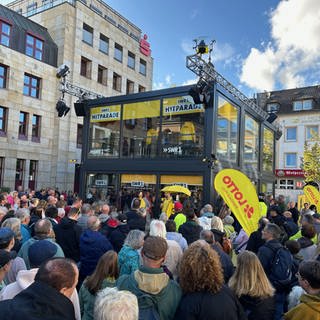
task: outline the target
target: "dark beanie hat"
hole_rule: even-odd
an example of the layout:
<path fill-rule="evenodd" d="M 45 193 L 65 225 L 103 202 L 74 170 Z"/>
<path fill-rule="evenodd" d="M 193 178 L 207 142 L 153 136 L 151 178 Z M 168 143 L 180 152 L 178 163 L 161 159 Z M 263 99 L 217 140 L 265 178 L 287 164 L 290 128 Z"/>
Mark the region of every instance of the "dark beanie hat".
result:
<path fill-rule="evenodd" d="M 38 240 L 29 247 L 28 254 L 30 265 L 32 267 L 38 267 L 45 261 L 50 258 L 54 257 L 57 252 L 57 246 L 53 243 L 48 240 Z"/>

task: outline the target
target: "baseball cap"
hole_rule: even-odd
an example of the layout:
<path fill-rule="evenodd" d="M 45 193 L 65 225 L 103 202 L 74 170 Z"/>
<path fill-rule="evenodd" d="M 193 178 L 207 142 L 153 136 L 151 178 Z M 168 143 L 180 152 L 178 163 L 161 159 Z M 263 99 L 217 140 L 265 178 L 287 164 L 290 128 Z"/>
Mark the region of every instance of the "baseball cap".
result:
<path fill-rule="evenodd" d="M 55 244 L 48 240 L 38 240 L 29 247 L 28 254 L 30 265 L 33 267 L 38 267 L 45 261 L 50 258 L 54 257 L 57 252 L 57 247 Z"/>
<path fill-rule="evenodd" d="M 12 251 L 13 252 L 9 252 L 3 249 L 0 249 L 0 269 L 4 267 L 9 261 L 15 258 L 16 254 L 16 253 Z"/>
<path fill-rule="evenodd" d="M 158 260 L 164 257 L 165 257 L 168 248 L 167 241 L 164 239 L 160 237 L 156 236 L 150 236 L 145 239 L 144 244 L 142 250 L 143 254 L 148 258 L 154 260 Z"/>
<path fill-rule="evenodd" d="M 177 211 L 181 211 L 183 209 L 183 205 L 179 202 L 175 202 L 174 205 L 174 210 Z"/>
<path fill-rule="evenodd" d="M 14 239 L 14 233 L 10 228 L 6 227 L 2 227 L 1 229 L 0 227 L 0 244 L 4 244 L 9 242 L 13 237 Z"/>
<path fill-rule="evenodd" d="M 117 218 L 119 221 L 124 223 L 127 222 L 127 218 L 126 214 L 122 213 L 121 212 L 118 216 L 118 218 Z"/>

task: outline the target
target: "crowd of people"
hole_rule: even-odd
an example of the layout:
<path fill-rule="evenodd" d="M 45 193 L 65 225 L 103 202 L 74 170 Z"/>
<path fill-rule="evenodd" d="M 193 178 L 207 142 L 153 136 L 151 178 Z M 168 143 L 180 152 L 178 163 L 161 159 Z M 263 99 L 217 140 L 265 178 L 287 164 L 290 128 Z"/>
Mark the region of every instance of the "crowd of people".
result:
<path fill-rule="evenodd" d="M 77 197 L 57 193 L 53 188 L 36 192 L 14 192 L 0 194 L 0 319 L 30 319 L 123 320 L 220 319 L 277 320 L 320 319 L 320 217 L 314 205 L 305 204 L 300 212 L 292 201 L 286 204 L 283 195 L 275 199 L 259 194 L 261 216 L 256 230 L 248 236 L 226 204 L 216 208 L 207 203 L 198 213 L 189 201 L 174 201 L 170 193 L 165 193 L 159 217 L 149 211 L 147 200 L 139 193 L 133 198 L 127 211 L 120 211 L 109 203 L 98 201 L 88 203 Z"/>

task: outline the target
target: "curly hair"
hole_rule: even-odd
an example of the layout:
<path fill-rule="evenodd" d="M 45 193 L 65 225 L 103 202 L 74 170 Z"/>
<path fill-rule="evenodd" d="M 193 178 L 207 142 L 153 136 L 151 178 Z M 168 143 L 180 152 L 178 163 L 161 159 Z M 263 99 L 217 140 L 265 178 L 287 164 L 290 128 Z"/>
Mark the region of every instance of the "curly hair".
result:
<path fill-rule="evenodd" d="M 219 256 L 204 240 L 198 240 L 190 245 L 188 249 L 184 253 L 181 261 L 179 279 L 180 277 L 180 285 L 184 293 L 203 292 L 209 292 L 213 294 L 219 292 L 223 284 L 224 278 Z"/>

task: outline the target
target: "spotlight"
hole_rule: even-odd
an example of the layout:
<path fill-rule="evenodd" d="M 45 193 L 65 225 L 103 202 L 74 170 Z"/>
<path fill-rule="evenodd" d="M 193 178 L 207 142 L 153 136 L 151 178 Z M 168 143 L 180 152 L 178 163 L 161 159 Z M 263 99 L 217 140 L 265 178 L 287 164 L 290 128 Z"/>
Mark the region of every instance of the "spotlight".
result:
<path fill-rule="evenodd" d="M 206 45 L 204 40 L 201 40 L 197 46 L 197 51 L 195 51 L 199 54 L 204 54 L 209 53 L 209 50 L 208 45 Z"/>
<path fill-rule="evenodd" d="M 56 105 L 56 109 L 58 112 L 58 117 L 63 117 L 67 115 L 67 114 L 70 110 L 70 109 L 63 100 L 62 99 L 58 101 Z"/>
<path fill-rule="evenodd" d="M 268 121 L 271 125 L 277 118 L 277 115 L 274 113 L 270 113 L 267 119 L 267 123 Z"/>
<path fill-rule="evenodd" d="M 190 89 L 188 93 L 193 99 L 195 104 L 204 104 L 204 106 L 205 108 L 209 106 L 210 104 L 210 100 L 212 96 L 211 89 L 212 87 L 211 82 L 207 83 L 206 83 L 201 80 L 197 82 L 197 84 Z"/>
<path fill-rule="evenodd" d="M 56 75 L 57 78 L 61 78 L 66 76 L 70 71 L 69 72 L 70 68 L 65 64 L 62 64 L 58 69 Z"/>

